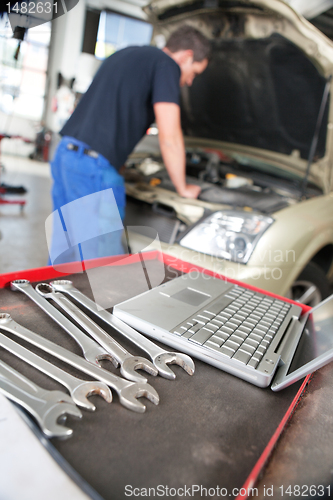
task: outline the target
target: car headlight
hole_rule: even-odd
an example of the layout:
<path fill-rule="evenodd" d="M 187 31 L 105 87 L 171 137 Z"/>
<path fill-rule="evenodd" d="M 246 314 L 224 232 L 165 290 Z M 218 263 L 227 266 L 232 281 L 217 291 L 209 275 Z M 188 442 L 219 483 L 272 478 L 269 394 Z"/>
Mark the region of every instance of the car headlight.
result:
<path fill-rule="evenodd" d="M 275 220 L 270 217 L 256 214 L 226 210 L 214 213 L 201 222 L 187 233 L 180 241 L 181 246 L 203 253 L 241 263 L 247 263 L 256 245 L 263 234 L 266 230 Z"/>

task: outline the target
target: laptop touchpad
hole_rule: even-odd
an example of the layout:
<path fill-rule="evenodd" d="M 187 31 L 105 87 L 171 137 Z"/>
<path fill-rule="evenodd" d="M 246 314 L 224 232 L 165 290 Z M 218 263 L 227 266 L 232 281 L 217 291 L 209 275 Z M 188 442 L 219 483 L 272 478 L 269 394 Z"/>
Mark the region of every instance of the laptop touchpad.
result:
<path fill-rule="evenodd" d="M 186 303 L 193 306 L 197 306 L 199 305 L 211 297 L 209 294 L 205 294 L 196 290 L 194 290 L 189 288 L 185 288 L 172 295 L 171 296 L 171 297 L 178 300 Z"/>

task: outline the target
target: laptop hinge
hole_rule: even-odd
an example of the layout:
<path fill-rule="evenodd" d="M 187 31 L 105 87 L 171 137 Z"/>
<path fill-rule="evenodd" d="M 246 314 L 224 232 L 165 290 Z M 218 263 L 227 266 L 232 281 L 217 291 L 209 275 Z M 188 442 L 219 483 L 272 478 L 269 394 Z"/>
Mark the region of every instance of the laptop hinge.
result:
<path fill-rule="evenodd" d="M 300 336 L 302 332 L 302 324 L 300 324 L 299 317 L 293 316 L 290 321 L 285 333 L 279 343 L 275 351 L 276 353 L 280 355 L 280 364 L 286 364 L 293 355 Z"/>

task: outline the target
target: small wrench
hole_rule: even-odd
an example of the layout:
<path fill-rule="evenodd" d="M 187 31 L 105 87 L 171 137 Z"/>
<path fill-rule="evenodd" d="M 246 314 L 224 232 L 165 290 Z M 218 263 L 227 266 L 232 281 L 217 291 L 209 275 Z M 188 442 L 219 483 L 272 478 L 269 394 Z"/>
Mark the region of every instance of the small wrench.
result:
<path fill-rule="evenodd" d="M 34 289 L 28 280 L 16 280 L 11 282 L 11 289 L 14 291 L 18 290 L 26 294 L 31 299 L 45 312 L 65 330 L 68 334 L 74 338 L 81 348 L 84 356 L 86 360 L 96 365 L 100 366 L 99 360 L 106 359 L 110 360 L 116 368 L 118 366 L 118 362 L 114 356 L 113 356 L 85 334 L 67 318 L 38 293 Z"/>
<path fill-rule="evenodd" d="M 88 410 L 94 411 L 96 408 L 87 398 L 87 396 L 97 394 L 103 397 L 108 402 L 112 402 L 112 395 L 108 386 L 101 382 L 85 381 L 71 375 L 22 346 L 0 332 L 0 346 L 57 381 L 63 385 L 68 389 L 75 404 L 83 407 Z"/>
<path fill-rule="evenodd" d="M 85 360 L 85 359 L 31 331 L 16 323 L 9 314 L 0 313 L 0 329 L 7 331 L 29 342 L 39 348 L 91 376 L 103 382 L 117 392 L 122 405 L 133 411 L 142 413 L 147 409 L 141 402 L 135 399 L 144 396 L 156 405 L 159 403 L 159 397 L 155 389 L 147 383 L 137 383 L 129 381 L 119 377 L 104 369 Z"/>
<path fill-rule="evenodd" d="M 40 387 L 0 360 L 0 391 L 8 398 L 22 406 L 35 418 L 47 438 L 53 437 L 68 438 L 73 432 L 73 430 L 57 423 L 59 418 L 68 414 L 78 418 L 82 418 L 82 413 L 74 404 L 70 396 L 60 391 L 49 391 Z"/>
<path fill-rule="evenodd" d="M 155 344 L 137 331 L 109 312 L 101 308 L 94 302 L 74 287 L 72 282 L 68 280 L 56 280 L 50 282 L 56 291 L 64 292 L 86 308 L 132 342 L 149 354 L 154 365 L 158 370 L 160 375 L 168 379 L 175 379 L 176 375 L 167 365 L 167 363 L 180 365 L 189 375 L 194 375 L 195 366 L 193 361 L 187 354 L 166 351 Z"/>
<path fill-rule="evenodd" d="M 66 297 L 60 292 L 55 291 L 51 284 L 41 283 L 36 286 L 36 291 L 44 298 L 53 300 L 57 304 L 75 321 L 85 330 L 109 353 L 118 361 L 121 367 L 120 372 L 123 377 L 134 382 L 147 382 L 147 378 L 136 372 L 135 369 L 142 369 L 154 376 L 158 376 L 158 371 L 150 361 L 140 356 L 133 356 L 109 335 Z"/>

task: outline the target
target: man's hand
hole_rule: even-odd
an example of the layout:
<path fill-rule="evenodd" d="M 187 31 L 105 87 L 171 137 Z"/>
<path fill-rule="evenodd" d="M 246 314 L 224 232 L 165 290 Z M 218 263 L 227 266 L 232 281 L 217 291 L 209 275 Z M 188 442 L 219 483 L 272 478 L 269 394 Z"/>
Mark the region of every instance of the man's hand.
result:
<path fill-rule="evenodd" d="M 156 121 L 159 131 L 159 139 L 160 147 L 164 163 L 169 174 L 171 180 L 180 196 L 187 198 L 197 198 L 201 190 L 199 186 L 186 184 L 186 156 L 180 118 L 180 109 L 178 105 L 173 103 L 165 103 L 161 102 L 154 105 L 154 109 Z"/>
<path fill-rule="evenodd" d="M 197 185 L 187 184 L 184 190 L 178 192 L 182 197 L 187 198 L 196 199 L 199 195 L 201 191 L 201 187 Z"/>

